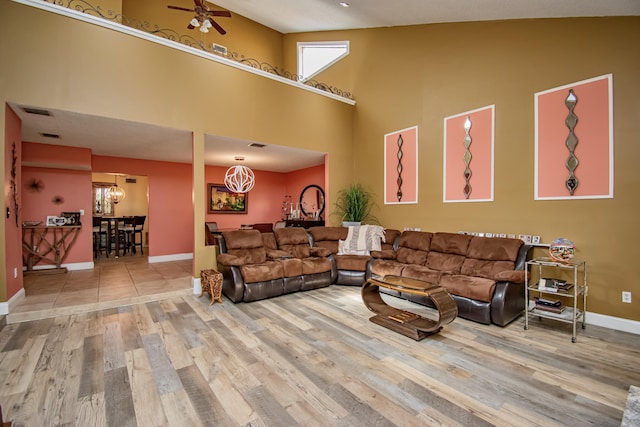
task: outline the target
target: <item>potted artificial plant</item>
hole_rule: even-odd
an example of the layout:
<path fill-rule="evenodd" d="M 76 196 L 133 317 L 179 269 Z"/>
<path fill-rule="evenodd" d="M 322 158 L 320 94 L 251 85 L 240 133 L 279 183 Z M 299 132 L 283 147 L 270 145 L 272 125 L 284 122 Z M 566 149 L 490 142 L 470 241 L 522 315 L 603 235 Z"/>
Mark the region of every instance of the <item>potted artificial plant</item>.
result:
<path fill-rule="evenodd" d="M 343 222 L 343 226 L 355 225 L 359 225 L 365 220 L 378 221 L 371 214 L 371 210 L 373 206 L 373 195 L 369 192 L 360 184 L 352 184 L 338 193 L 338 197 L 335 203 L 335 214 L 340 216 Z"/>

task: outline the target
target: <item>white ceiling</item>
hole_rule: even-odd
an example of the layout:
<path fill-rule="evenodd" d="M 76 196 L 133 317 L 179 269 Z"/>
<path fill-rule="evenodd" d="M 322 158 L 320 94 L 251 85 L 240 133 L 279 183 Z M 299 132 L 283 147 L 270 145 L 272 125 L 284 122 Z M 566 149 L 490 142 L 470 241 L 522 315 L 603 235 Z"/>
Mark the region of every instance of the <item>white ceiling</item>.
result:
<path fill-rule="evenodd" d="M 416 24 L 525 18 L 640 15 L 640 0 L 403 0 L 394 2 L 386 0 L 347 0 L 351 7 L 345 8 L 339 5 L 339 0 L 215 0 L 215 4 L 283 33 L 411 25 Z M 17 105 L 11 106 L 21 118 L 24 141 L 90 148 L 97 155 L 192 163 L 191 131 L 181 130 L 51 109 L 52 117 L 45 117 L 26 113 Z M 252 142 L 212 135 L 205 135 L 205 163 L 209 165 L 228 166 L 235 163 L 235 156 L 245 156 L 244 164 L 258 170 L 285 172 L 324 163 L 324 153 L 271 145 L 261 149 L 247 146 Z M 61 135 L 59 140 L 42 136 L 43 132 Z M 46 106 L 29 106 L 46 109 Z"/>
<path fill-rule="evenodd" d="M 44 109 L 50 112 L 52 116 L 42 116 L 25 112 L 21 105 L 10 103 L 12 108 L 22 120 L 22 141 L 88 148 L 96 155 L 188 163 L 192 163 L 192 131 L 183 130 L 53 109 Z M 324 152 L 320 152 L 267 144 L 264 148 L 250 147 L 251 141 L 242 140 L 214 135 L 205 135 L 205 165 L 228 166 L 235 164 L 243 164 L 257 170 L 280 172 L 287 172 L 324 163 Z M 59 135 L 60 139 L 43 136 L 42 133 Z M 246 159 L 241 162 L 235 160 L 236 155 Z"/>
<path fill-rule="evenodd" d="M 401 0 L 397 1 L 381 0 L 346 0 L 351 6 L 347 8 L 340 6 L 340 0 L 212 0 L 213 3 L 285 34 L 290 33 L 410 25 L 434 23 L 536 18 L 582 17 L 595 16 L 640 16 L 640 0 Z"/>

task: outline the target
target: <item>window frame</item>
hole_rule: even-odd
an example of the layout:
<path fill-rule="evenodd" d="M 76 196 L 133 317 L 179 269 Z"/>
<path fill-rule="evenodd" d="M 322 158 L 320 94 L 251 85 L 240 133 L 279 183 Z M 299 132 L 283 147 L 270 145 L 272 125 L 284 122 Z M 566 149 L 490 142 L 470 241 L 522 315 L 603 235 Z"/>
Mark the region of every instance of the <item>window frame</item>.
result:
<path fill-rule="evenodd" d="M 298 75 L 301 82 L 305 82 L 313 78 L 320 73 L 341 60 L 350 54 L 350 41 L 346 40 L 340 41 L 327 41 L 305 42 L 297 42 L 297 65 Z M 341 48 L 343 47 L 347 50 L 342 54 L 324 65 L 314 72 L 304 77 L 304 56 L 303 52 L 305 48 L 323 48 L 321 47 L 332 48 Z"/>

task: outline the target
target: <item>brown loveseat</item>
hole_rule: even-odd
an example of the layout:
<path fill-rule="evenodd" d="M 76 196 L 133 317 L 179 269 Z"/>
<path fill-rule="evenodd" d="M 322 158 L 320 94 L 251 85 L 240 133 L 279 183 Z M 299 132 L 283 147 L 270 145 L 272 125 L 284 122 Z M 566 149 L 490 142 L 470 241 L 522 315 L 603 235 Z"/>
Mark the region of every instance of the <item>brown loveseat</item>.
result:
<path fill-rule="evenodd" d="M 334 284 L 361 286 L 365 283 L 368 263 L 371 258 L 369 255 L 339 254 L 339 241 L 347 239 L 348 227 L 312 227 L 308 230 L 311 237 L 311 244 L 315 247 L 328 249 L 332 255 L 337 271 L 337 276 L 334 281 Z M 382 251 L 393 251 L 395 239 L 400 235 L 400 231 L 391 229 L 384 230 L 385 241 L 381 243 Z"/>
<path fill-rule="evenodd" d="M 335 272 L 332 261 L 321 254 L 329 252 L 313 250 L 314 254 L 321 255 L 313 257 L 307 234 L 303 229 L 288 228 L 278 233 L 261 233 L 257 230 L 237 230 L 223 233 L 218 240 L 220 254 L 217 258 L 218 269 L 223 275 L 223 292 L 232 302 L 253 301 L 268 298 L 294 292 L 328 286 L 332 283 Z M 278 241 L 282 246 L 277 246 Z"/>
<path fill-rule="evenodd" d="M 421 280 L 442 286 L 453 296 L 457 303 L 460 317 L 486 324 L 492 323 L 504 326 L 519 316 L 524 311 L 524 268 L 531 246 L 525 245 L 520 239 L 489 238 L 459 234 L 404 231 L 398 241 L 395 251 L 373 252 L 366 276 L 380 278 L 386 275 L 397 275 Z M 385 291 L 415 302 L 431 306 L 430 299 L 409 294 Z"/>

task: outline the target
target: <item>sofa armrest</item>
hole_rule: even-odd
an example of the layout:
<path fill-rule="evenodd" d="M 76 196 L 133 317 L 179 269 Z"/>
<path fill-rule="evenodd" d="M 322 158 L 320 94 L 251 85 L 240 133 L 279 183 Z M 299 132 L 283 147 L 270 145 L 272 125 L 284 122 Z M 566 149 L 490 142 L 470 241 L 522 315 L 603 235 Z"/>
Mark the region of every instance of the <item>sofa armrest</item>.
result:
<path fill-rule="evenodd" d="M 498 272 L 495 276 L 495 280 L 500 281 L 506 281 L 516 283 L 524 283 L 524 270 L 506 270 Z"/>
<path fill-rule="evenodd" d="M 220 264 L 227 266 L 241 266 L 245 264 L 243 260 L 237 256 L 226 253 L 217 256 L 217 262 Z"/>
<path fill-rule="evenodd" d="M 333 253 L 327 248 L 319 247 L 312 247 L 311 246 L 310 251 L 311 256 L 322 257 L 327 257 Z"/>
<path fill-rule="evenodd" d="M 225 296 L 235 303 L 243 301 L 244 295 L 244 281 L 241 273 L 239 267 L 235 266 L 228 266 L 220 265 L 219 271 L 223 273 L 223 292 Z"/>
<path fill-rule="evenodd" d="M 380 259 L 384 259 L 395 260 L 396 258 L 396 253 L 394 250 L 390 249 L 383 249 L 385 250 L 377 251 L 371 251 L 371 254 L 370 252 L 372 258 Z"/>
<path fill-rule="evenodd" d="M 533 246 L 534 245 L 524 244 L 520 247 L 517 258 L 515 262 L 515 270 L 524 270 L 525 264 L 531 257 Z"/>
<path fill-rule="evenodd" d="M 280 259 L 284 259 L 293 258 L 293 256 L 289 253 L 285 251 L 281 250 L 276 250 L 270 249 L 272 250 L 267 250 L 267 256 L 268 258 L 273 260 Z"/>
<path fill-rule="evenodd" d="M 497 283 L 491 303 L 491 319 L 493 323 L 501 326 L 505 326 L 515 319 L 524 312 L 525 305 L 524 290 L 524 283 L 516 283 L 504 281 Z"/>

